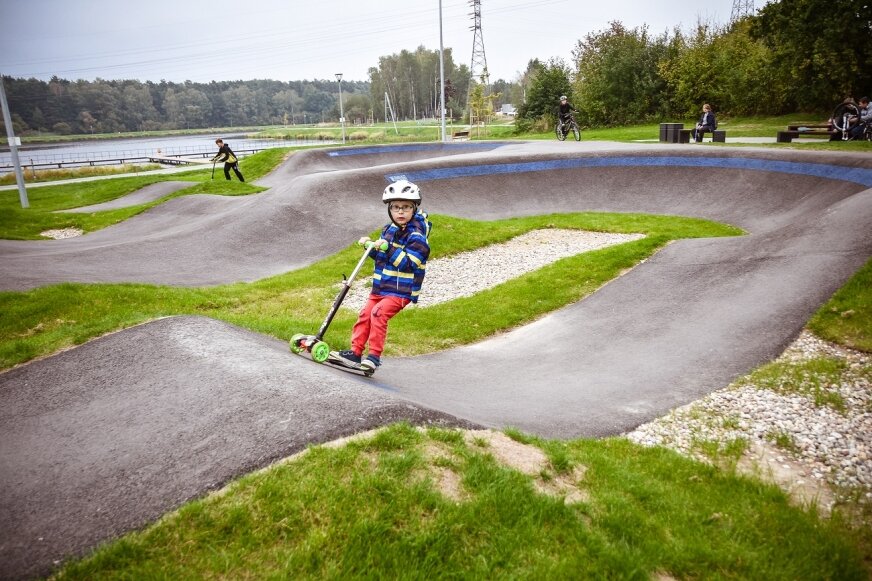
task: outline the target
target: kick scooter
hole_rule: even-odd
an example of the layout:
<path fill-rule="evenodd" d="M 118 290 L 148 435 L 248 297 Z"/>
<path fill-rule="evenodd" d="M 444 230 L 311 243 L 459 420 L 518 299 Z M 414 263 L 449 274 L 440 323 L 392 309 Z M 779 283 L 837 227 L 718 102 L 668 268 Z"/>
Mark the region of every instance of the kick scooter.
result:
<path fill-rule="evenodd" d="M 370 368 L 348 362 L 334 354 L 327 343 L 322 340 L 334 317 L 350 289 L 351 285 L 368 257 L 375 243 L 369 240 L 363 245 L 366 249 L 349 277 L 343 276 L 343 285 L 316 335 L 308 335 L 300 333 L 293 335 L 290 341 L 290 349 L 293 353 L 300 354 L 308 351 L 312 360 L 319 363 L 328 363 L 363 372 L 367 377 L 371 376 L 375 370 Z M 388 245 L 385 241 L 379 249 L 383 251 L 387 250 Z"/>

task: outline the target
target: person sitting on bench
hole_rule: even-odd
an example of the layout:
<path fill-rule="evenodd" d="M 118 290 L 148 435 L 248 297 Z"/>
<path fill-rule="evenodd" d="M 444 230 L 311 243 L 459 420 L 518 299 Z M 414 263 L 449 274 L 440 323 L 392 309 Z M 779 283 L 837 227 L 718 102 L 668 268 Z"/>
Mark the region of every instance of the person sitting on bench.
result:
<path fill-rule="evenodd" d="M 872 107 L 870 107 L 869 98 L 867 97 L 863 97 L 858 101 L 859 111 L 859 116 L 851 119 L 852 125 L 849 131 L 849 139 L 861 139 L 866 129 L 872 122 Z"/>
<path fill-rule="evenodd" d="M 692 134 L 695 142 L 699 143 L 702 142 L 705 131 L 712 132 L 717 128 L 717 121 L 710 105 L 706 103 L 704 104 L 702 109 L 703 113 Z"/>

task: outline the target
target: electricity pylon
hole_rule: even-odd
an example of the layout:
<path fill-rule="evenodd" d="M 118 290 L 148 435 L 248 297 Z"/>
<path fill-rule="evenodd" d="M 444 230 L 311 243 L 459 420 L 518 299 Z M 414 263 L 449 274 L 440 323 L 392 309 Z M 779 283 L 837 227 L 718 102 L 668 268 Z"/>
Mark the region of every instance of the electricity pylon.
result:
<path fill-rule="evenodd" d="M 473 81 L 478 82 L 479 79 L 483 79 L 485 86 L 485 93 L 487 93 L 487 87 L 489 83 L 489 78 L 481 25 L 481 4 L 480 0 L 470 0 L 469 3 L 473 8 L 472 14 L 474 21 L 474 26 L 470 28 L 474 33 L 471 63 L 470 68 L 470 76 L 467 95 L 467 106 L 469 113 L 470 123 L 473 123 L 473 114 L 469 102 Z"/>
<path fill-rule="evenodd" d="M 751 16 L 755 13 L 754 0 L 733 0 L 730 22 L 733 23 L 747 16 Z"/>

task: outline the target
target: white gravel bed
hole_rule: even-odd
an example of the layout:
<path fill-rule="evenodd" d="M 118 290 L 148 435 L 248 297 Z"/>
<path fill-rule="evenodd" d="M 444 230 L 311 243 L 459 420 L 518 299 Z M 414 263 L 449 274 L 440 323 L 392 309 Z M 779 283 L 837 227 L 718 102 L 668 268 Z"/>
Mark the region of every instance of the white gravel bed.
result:
<path fill-rule="evenodd" d="M 644 234 L 619 234 L 563 229 L 542 229 L 528 232 L 503 243 L 441 259 L 433 259 L 427 262 L 425 279 L 417 306 L 423 308 L 458 298 L 472 295 L 567 257 L 642 238 Z M 360 311 L 371 289 L 372 277 L 356 280 L 342 306 Z"/>
<path fill-rule="evenodd" d="M 762 447 L 776 448 L 778 461 L 784 463 L 783 468 L 794 467 L 796 479 L 809 479 L 830 484 L 837 497 L 859 491 L 861 501 L 872 502 L 872 367 L 872 355 L 829 344 L 805 330 L 777 361 L 794 363 L 815 358 L 837 358 L 848 365 L 837 384 L 821 385 L 821 391 L 839 394 L 844 403 L 844 411 L 825 405 L 816 405 L 813 399 L 803 394 L 783 394 L 742 381 L 712 393 L 702 399 L 677 409 L 665 416 L 639 427 L 625 436 L 642 445 L 661 445 L 698 459 L 706 459 L 693 445 L 701 441 L 726 442 L 741 438 L 749 444 L 748 457 Z M 782 442 L 782 448 L 775 445 L 776 435 Z"/>
<path fill-rule="evenodd" d="M 84 231 L 80 229 L 70 227 L 72 228 L 56 229 L 47 230 L 40 233 L 41 236 L 53 239 L 63 239 L 75 237 L 83 235 Z"/>

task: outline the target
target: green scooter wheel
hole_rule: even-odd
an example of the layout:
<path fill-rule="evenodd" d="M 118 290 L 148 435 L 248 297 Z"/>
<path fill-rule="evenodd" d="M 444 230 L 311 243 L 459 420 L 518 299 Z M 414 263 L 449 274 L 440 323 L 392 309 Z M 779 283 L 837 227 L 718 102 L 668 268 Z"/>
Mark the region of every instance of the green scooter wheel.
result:
<path fill-rule="evenodd" d="M 293 335 L 290 341 L 290 349 L 292 353 L 299 354 L 304 350 L 300 343 L 301 339 L 306 335 L 299 333 L 294 335 Z"/>
<path fill-rule="evenodd" d="M 330 352 L 330 348 L 328 344 L 322 341 L 318 341 L 311 347 L 311 355 L 313 360 L 319 363 L 323 363 L 328 359 Z"/>

